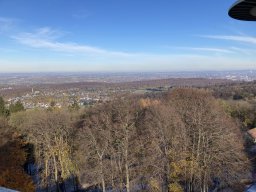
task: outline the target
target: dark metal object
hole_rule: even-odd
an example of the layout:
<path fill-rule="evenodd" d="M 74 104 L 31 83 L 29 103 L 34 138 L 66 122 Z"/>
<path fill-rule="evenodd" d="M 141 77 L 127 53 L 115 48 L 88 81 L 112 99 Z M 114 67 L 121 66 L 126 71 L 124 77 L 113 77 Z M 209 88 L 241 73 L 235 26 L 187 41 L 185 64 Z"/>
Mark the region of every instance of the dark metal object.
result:
<path fill-rule="evenodd" d="M 256 0 L 239 0 L 233 5 L 229 11 L 229 16 L 235 19 L 241 20 L 252 21 L 256 21 Z"/>

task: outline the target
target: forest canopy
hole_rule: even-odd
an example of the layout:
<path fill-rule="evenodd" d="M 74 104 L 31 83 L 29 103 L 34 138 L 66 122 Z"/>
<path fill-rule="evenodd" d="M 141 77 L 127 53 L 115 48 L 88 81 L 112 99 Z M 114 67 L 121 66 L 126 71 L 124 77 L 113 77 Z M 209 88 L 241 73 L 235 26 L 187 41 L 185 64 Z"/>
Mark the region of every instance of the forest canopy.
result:
<path fill-rule="evenodd" d="M 7 151 L 19 154 L 19 159 L 13 159 L 20 170 L 20 174 L 25 174 L 31 190 L 35 187 L 42 190 L 72 191 L 80 189 L 99 189 L 104 192 L 110 189 L 115 190 L 137 191 L 202 192 L 215 189 L 222 189 L 230 187 L 237 191 L 241 190 L 241 179 L 247 179 L 250 171 L 250 163 L 244 148 L 244 142 L 240 124 L 233 118 L 222 101 L 212 96 L 212 92 L 204 89 L 181 88 L 153 97 L 143 96 L 123 96 L 104 103 L 100 103 L 84 109 L 76 110 L 52 108 L 51 110 L 15 110 L 10 110 L 12 115 L 4 117 L 1 132 L 11 128 L 14 132 L 8 136 L 17 135 L 23 140 L 15 139 L 18 143 L 14 145 L 9 142 L 1 143 L 2 147 L 8 145 Z M 0 174 L 0 180 L 3 186 L 20 189 L 5 181 Z M 6 159 L 1 158 L 2 162 L 9 166 Z M 35 182 L 31 182 L 34 177 L 40 178 Z M 8 159 L 13 154 L 8 154 Z M 4 134 L 2 138 L 8 138 Z"/>

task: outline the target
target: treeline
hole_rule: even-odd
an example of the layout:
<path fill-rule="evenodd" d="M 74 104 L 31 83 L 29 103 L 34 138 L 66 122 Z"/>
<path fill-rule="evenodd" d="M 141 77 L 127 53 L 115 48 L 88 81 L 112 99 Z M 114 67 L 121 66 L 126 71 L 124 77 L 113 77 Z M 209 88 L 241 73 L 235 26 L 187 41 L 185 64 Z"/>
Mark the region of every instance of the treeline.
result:
<path fill-rule="evenodd" d="M 248 82 L 236 83 L 232 85 L 217 85 L 210 88 L 213 90 L 213 95 L 217 98 L 219 98 L 225 101 L 224 103 L 227 111 L 232 117 L 238 119 L 241 124 L 241 128 L 245 131 L 249 129 L 254 128 L 256 127 L 256 81 L 252 81 L 254 82 Z"/>
<path fill-rule="evenodd" d="M 156 97 L 142 97 L 128 96 L 115 99 L 107 103 L 98 104 L 82 111 L 53 109 L 45 111 L 37 110 L 16 112 L 11 114 L 4 130 L 10 127 L 30 146 L 25 147 L 27 153 L 25 166 L 26 170 L 34 181 L 34 187 L 46 191 L 52 190 L 61 191 L 77 191 L 81 189 L 98 189 L 102 191 L 125 191 L 129 192 L 138 191 L 149 191 L 156 192 L 160 191 L 177 192 L 207 192 L 213 190 L 229 188 L 238 191 L 243 191 L 240 180 L 248 178 L 250 165 L 244 151 L 242 134 L 239 126 L 232 118 L 221 101 L 214 98 L 210 92 L 202 89 L 175 89 L 170 92 Z M 0 182 L 2 176 L 0 170 Z M 30 188 L 22 191 L 30 191 Z M 22 165 L 23 161 L 18 164 Z"/>
<path fill-rule="evenodd" d="M 235 82 L 231 84 L 222 84 L 209 87 L 214 91 L 214 96 L 219 97 L 217 98 L 228 99 L 240 100 L 243 99 L 251 99 L 255 97 L 256 95 L 256 81 L 251 81 L 253 82 Z"/>

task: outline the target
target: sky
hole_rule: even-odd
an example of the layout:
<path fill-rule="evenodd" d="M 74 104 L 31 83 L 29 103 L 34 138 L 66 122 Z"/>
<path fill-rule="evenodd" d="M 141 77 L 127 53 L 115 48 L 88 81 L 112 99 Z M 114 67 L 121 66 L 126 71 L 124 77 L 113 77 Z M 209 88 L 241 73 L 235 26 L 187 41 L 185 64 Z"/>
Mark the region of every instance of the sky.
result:
<path fill-rule="evenodd" d="M 256 22 L 250 22 L 234 20 L 228 16 L 228 10 L 236 0 L 216 0 L 212 1 L 198 0 L 102 0 L 0 0 L 0 73 L 13 72 L 132 72 L 198 71 L 256 69 Z"/>

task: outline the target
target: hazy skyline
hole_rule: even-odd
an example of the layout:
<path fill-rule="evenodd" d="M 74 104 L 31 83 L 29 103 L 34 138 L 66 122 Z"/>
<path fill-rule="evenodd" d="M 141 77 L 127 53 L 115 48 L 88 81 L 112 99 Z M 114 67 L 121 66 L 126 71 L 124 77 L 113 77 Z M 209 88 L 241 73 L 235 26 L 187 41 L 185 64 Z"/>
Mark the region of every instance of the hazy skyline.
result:
<path fill-rule="evenodd" d="M 110 0 L 106 1 L 94 0 L 79 0 L 75 1 L 53 0 L 22 1 L 14 0 L 0 0 L 0 72 L 39 72 L 62 71 L 121 71 L 125 72 L 142 71 L 183 71 L 256 69 L 256 49 L 255 22 L 244 22 L 234 20 L 228 17 L 228 10 L 235 1 L 231 0 L 206 1 L 202 0 L 193 1 L 167 0 L 152 0 L 148 1 L 144 0 L 137 1 L 133 0 Z"/>

